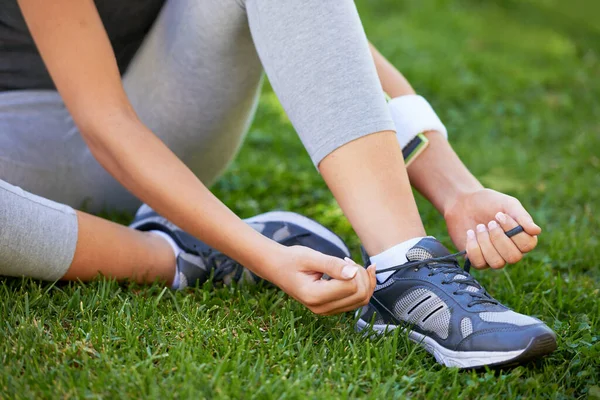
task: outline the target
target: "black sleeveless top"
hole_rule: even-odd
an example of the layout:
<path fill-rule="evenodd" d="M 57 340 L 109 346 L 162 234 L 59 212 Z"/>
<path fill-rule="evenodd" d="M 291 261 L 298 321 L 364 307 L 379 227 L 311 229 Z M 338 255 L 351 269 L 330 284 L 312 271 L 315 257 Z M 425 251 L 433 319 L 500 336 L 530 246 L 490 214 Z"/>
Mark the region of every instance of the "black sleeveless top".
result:
<path fill-rule="evenodd" d="M 53 89 L 54 86 L 29 32 L 16 0 L 0 0 L 0 91 L 28 89 Z M 155 20 L 165 0 L 94 0 L 115 53 L 120 72 L 123 74 Z"/>

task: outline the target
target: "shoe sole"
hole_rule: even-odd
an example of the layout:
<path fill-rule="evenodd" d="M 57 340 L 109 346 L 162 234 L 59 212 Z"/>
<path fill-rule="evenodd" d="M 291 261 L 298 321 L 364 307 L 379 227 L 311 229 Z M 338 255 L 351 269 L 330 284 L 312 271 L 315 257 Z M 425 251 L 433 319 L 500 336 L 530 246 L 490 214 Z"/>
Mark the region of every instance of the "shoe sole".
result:
<path fill-rule="evenodd" d="M 348 256 L 350 256 L 349 250 L 342 240 L 336 234 L 317 222 L 297 213 L 284 211 L 272 211 L 243 220 L 247 223 L 283 222 L 293 224 L 312 232 L 335 245 Z"/>
<path fill-rule="evenodd" d="M 489 352 L 477 351 L 463 352 L 450 350 L 442 346 L 434 340 L 420 333 L 410 330 L 409 335 L 410 339 L 423 347 L 436 358 L 437 362 L 448 367 L 469 368 L 473 369 L 485 367 L 504 367 L 519 364 L 551 353 L 557 348 L 556 337 L 549 333 L 531 339 L 527 347 L 520 350 L 501 352 Z M 398 328 L 393 325 L 381 325 L 373 325 L 372 330 L 375 334 L 380 335 Z M 371 329 L 371 324 L 359 319 L 356 325 L 356 332 L 365 332 Z"/>

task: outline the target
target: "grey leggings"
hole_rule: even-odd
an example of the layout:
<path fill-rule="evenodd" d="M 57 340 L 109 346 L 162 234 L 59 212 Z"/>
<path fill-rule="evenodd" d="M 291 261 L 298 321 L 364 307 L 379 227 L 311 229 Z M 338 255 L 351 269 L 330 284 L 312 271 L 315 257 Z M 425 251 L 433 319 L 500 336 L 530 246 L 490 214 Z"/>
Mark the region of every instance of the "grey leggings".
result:
<path fill-rule="evenodd" d="M 168 0 L 156 22 L 123 78 L 124 87 L 139 117 L 207 186 L 216 180 L 236 153 L 251 122 L 256 106 L 264 68 L 276 93 L 316 166 L 330 152 L 350 141 L 377 131 L 394 129 L 353 0 Z M 57 92 L 53 91 L 0 92 L 0 275 L 25 276 L 54 280 L 64 275 L 71 263 L 77 240 L 77 222 L 72 206 L 94 212 L 104 209 L 133 210 L 141 204 L 106 172 L 91 155 Z"/>

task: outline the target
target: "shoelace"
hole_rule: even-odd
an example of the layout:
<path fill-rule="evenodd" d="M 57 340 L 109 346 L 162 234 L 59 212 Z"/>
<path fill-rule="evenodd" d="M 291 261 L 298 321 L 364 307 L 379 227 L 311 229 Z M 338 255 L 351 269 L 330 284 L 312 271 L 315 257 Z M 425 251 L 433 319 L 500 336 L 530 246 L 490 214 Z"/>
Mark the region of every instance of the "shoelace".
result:
<path fill-rule="evenodd" d="M 430 270 L 429 276 L 433 276 L 441 273 L 449 276 L 441 282 L 443 285 L 447 284 L 456 283 L 460 285 L 464 284 L 466 287 L 462 289 L 458 289 L 453 292 L 453 295 L 457 295 L 468 294 L 474 299 L 466 306 L 471 307 L 475 305 L 485 303 L 498 304 L 500 303 L 489 296 L 485 290 L 469 273 L 471 263 L 465 262 L 465 269 L 461 268 L 458 262 L 458 258 L 466 254 L 466 250 L 460 252 L 444 256 L 415 261 L 410 261 L 406 263 L 377 271 L 379 273 L 408 269 L 412 268 L 416 271 L 424 267 Z M 470 286 L 475 287 L 478 291 L 470 291 L 465 288 Z M 464 279 L 454 279 L 459 275 L 464 277 Z"/>
<path fill-rule="evenodd" d="M 413 268 L 417 271 L 423 267 L 430 268 L 429 276 L 433 276 L 440 273 L 449 274 L 448 278 L 441 282 L 447 284 L 456 283 L 460 285 L 463 284 L 477 288 L 477 291 L 470 291 L 465 288 L 454 291 L 452 295 L 457 295 L 468 294 L 474 299 L 466 306 L 471 307 L 475 305 L 484 303 L 499 304 L 499 302 L 492 298 L 486 291 L 470 274 L 471 261 L 466 257 L 464 267 L 460 267 L 458 260 L 459 257 L 466 255 L 466 251 L 463 251 L 444 256 L 409 262 L 377 271 L 377 273 Z M 519 225 L 505 233 L 509 238 L 524 231 L 523 227 Z M 455 279 L 456 275 L 464 276 L 464 279 Z"/>

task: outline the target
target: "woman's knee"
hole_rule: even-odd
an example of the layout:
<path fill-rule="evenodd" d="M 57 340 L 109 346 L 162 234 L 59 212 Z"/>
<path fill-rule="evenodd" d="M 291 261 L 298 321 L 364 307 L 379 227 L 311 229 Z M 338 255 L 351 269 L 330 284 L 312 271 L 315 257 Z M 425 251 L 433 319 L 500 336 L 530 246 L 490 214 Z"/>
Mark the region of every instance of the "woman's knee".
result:
<path fill-rule="evenodd" d="M 0 180 L 0 275 L 11 276 L 25 276 L 48 280 L 56 280 L 63 276 L 69 268 L 76 248 L 78 231 L 77 216 L 72 208 L 65 206 L 26 192 L 19 188 Z"/>
<path fill-rule="evenodd" d="M 238 149 L 255 110 L 262 79 L 262 67 L 253 43 L 244 6 L 235 0 L 201 2 L 186 0 L 182 1 L 168 1 L 135 57 L 123 79 L 125 88 L 134 108 L 143 122 L 204 181 L 212 181 L 227 165 Z"/>

